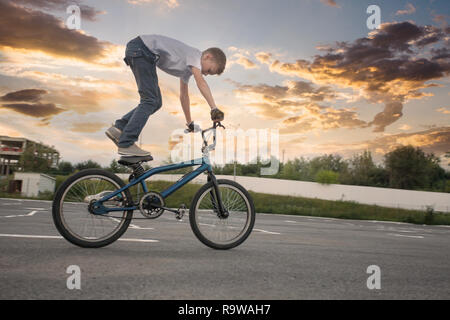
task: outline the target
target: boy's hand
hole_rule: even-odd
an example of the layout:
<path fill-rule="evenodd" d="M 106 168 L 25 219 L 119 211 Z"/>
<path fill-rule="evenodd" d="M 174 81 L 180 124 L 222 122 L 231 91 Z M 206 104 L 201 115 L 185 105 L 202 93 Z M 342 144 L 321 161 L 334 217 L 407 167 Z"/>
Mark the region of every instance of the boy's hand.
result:
<path fill-rule="evenodd" d="M 187 129 L 185 129 L 185 133 L 197 132 L 201 131 L 201 128 L 198 126 L 200 125 L 194 124 L 194 121 L 192 121 L 188 124 L 185 125 L 189 128 Z"/>
<path fill-rule="evenodd" d="M 211 110 L 211 120 L 215 122 L 219 121 L 223 121 L 224 117 L 224 113 L 220 110 L 217 108 L 215 108 Z"/>

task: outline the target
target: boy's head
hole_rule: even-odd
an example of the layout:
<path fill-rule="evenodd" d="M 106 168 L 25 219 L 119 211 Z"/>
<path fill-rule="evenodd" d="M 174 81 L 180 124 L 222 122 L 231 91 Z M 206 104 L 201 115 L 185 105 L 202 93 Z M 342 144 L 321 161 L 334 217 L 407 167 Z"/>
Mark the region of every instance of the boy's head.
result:
<path fill-rule="evenodd" d="M 222 74 L 225 68 L 226 64 L 226 57 L 224 53 L 221 49 L 217 48 L 209 48 L 202 53 L 201 61 L 201 65 L 202 69 L 201 71 L 203 75 L 218 75 Z"/>

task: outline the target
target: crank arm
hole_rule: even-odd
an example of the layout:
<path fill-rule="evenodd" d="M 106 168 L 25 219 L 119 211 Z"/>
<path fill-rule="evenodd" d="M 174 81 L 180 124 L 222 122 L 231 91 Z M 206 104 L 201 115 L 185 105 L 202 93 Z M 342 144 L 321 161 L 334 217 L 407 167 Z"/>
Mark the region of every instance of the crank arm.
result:
<path fill-rule="evenodd" d="M 165 207 L 152 204 L 152 208 L 153 207 L 166 210 L 167 211 L 172 212 L 178 214 L 179 212 L 179 210 L 177 210 Z"/>

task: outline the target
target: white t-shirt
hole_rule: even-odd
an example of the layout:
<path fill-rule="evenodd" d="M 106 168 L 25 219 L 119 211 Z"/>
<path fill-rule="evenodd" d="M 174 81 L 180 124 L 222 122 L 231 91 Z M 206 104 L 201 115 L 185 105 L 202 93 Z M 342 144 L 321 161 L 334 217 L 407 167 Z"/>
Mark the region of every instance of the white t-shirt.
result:
<path fill-rule="evenodd" d="M 171 75 L 181 78 L 187 84 L 192 74 L 189 66 L 195 67 L 201 70 L 201 60 L 202 52 L 179 41 L 162 35 L 141 35 L 139 36 L 147 47 L 154 53 L 159 55 L 159 59 L 157 62 L 157 67 Z"/>

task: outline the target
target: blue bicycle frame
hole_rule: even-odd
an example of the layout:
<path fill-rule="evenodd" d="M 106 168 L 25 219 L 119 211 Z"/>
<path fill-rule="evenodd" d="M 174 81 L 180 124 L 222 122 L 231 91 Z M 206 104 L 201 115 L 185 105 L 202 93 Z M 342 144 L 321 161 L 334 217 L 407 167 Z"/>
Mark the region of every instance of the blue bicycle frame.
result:
<path fill-rule="evenodd" d="M 135 205 L 129 203 L 126 207 L 116 208 L 108 208 L 103 205 L 104 202 L 118 195 L 127 189 L 139 183 L 140 183 L 145 193 L 147 193 L 148 189 L 145 180 L 155 174 L 187 167 L 199 165 L 198 168 L 184 176 L 178 181 L 165 190 L 160 193 L 164 199 L 192 180 L 202 173 L 207 171 L 210 178 L 212 178 L 216 185 L 215 179 L 212 173 L 212 168 L 208 158 L 204 157 L 199 159 L 173 164 L 167 165 L 150 169 L 137 178 L 128 183 L 127 185 L 103 197 L 95 202 L 93 206 L 93 214 L 103 215 L 115 211 L 127 211 L 140 209 Z"/>

